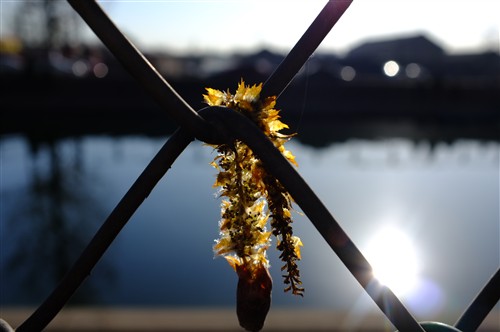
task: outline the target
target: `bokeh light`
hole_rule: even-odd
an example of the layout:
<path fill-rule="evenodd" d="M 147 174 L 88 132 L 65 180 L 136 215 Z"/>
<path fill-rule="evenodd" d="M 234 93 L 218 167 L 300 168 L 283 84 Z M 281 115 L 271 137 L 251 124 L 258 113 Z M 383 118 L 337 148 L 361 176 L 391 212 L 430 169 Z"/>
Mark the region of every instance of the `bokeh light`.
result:
<path fill-rule="evenodd" d="M 384 64 L 383 69 L 385 75 L 391 77 L 393 77 L 397 75 L 400 69 L 399 64 L 395 61 L 391 60 L 389 61 L 388 61 Z"/>
<path fill-rule="evenodd" d="M 341 69 L 340 74 L 341 78 L 345 81 L 351 81 L 355 78 L 356 74 L 356 72 L 354 68 L 350 66 L 345 66 Z"/>
<path fill-rule="evenodd" d="M 409 63 L 405 68 L 405 72 L 407 77 L 413 79 L 417 78 L 419 77 L 421 73 L 421 66 L 415 63 Z"/>

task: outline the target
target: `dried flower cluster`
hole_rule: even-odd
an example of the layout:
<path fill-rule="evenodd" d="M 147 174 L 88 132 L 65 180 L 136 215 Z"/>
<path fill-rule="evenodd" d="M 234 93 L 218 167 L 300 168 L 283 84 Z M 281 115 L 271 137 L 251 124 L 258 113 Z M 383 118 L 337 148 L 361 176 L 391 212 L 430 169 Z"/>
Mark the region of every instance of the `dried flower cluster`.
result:
<path fill-rule="evenodd" d="M 300 287 L 300 276 L 296 261 L 300 259 L 301 240 L 293 235 L 291 213 L 292 198 L 278 180 L 265 169 L 262 162 L 245 143 L 237 140 L 231 145 L 225 144 L 214 146 L 218 153 L 212 164 L 219 172 L 214 187 L 220 187 L 220 193 L 223 198 L 220 225 L 220 237 L 214 247 L 216 255 L 223 255 L 238 274 L 241 282 L 260 281 L 260 287 L 270 293 L 271 283 L 268 271 L 269 263 L 266 253 L 272 233 L 277 239 L 277 249 L 281 251 L 280 258 L 284 263 L 281 271 L 286 271 L 284 275 L 285 290 L 297 295 L 303 295 L 304 289 Z M 263 84 L 247 86 L 241 81 L 235 94 L 208 88 L 204 100 L 209 106 L 224 106 L 243 114 L 255 122 L 279 150 L 292 164 L 296 165 L 295 156 L 283 146 L 292 136 L 280 133 L 287 125 L 280 121 L 279 111 L 275 109 L 276 97 L 267 97 L 261 101 L 260 94 Z M 266 231 L 266 225 L 269 218 L 272 231 Z"/>

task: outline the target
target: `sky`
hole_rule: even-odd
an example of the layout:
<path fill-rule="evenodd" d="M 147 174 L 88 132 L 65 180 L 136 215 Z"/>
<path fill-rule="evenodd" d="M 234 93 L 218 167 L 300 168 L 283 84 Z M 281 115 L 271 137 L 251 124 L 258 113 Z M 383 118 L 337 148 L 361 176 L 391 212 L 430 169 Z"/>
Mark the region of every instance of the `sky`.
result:
<path fill-rule="evenodd" d="M 323 0 L 293 1 L 274 0 L 180 1 L 117 1 L 102 0 L 101 4 L 115 22 L 120 27 L 141 47 L 170 50 L 176 52 L 206 52 L 245 51 L 264 47 L 285 52 L 290 50 L 327 2 Z M 498 49 L 500 36 L 500 0 L 419 0 L 355 0 L 321 45 L 319 49 L 342 53 L 370 38 L 382 39 L 395 36 L 405 36 L 423 33 L 442 46 L 450 53 L 458 53 Z"/>
<path fill-rule="evenodd" d="M 167 0 L 101 0 L 99 2 L 112 19 L 139 48 L 150 50 L 162 50 L 178 53 L 246 52 L 265 47 L 275 51 L 288 52 L 327 2 L 324 0 Z M 371 38 L 382 39 L 419 34 L 424 34 L 443 47 L 448 53 L 463 53 L 490 50 L 498 50 L 500 42 L 500 0 L 354 0 L 347 11 L 320 46 L 320 50 L 333 51 L 341 54 Z M 9 35 L 9 20 L 14 8 L 21 0 L 0 0 L 1 35 Z M 86 35 L 93 34 L 87 30 Z"/>

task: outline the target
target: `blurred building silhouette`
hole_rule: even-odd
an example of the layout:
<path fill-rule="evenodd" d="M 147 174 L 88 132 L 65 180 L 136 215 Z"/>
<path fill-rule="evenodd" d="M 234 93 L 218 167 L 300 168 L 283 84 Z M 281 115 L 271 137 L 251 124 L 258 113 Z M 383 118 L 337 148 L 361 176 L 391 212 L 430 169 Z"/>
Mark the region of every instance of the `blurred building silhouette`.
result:
<path fill-rule="evenodd" d="M 416 35 L 403 38 L 399 38 L 386 40 L 371 41 L 364 43 L 359 46 L 354 48 L 348 53 L 347 57 L 353 61 L 371 61 L 384 62 L 392 59 L 392 60 L 403 63 L 411 63 L 413 62 L 425 64 L 433 64 L 441 61 L 445 55 L 444 50 L 425 36 L 421 35 Z"/>
<path fill-rule="evenodd" d="M 448 55 L 441 47 L 426 36 L 416 35 L 402 38 L 368 41 L 353 49 L 345 57 L 319 52 L 313 55 L 280 97 L 279 107 L 286 110 L 284 116 L 304 122 L 336 123 L 345 136 L 370 133 L 373 125 L 381 122 L 394 124 L 409 123 L 420 128 L 431 126 L 432 132 L 418 132 L 422 137 L 444 135 L 455 137 L 485 137 L 499 140 L 500 124 L 500 57 L 498 53 Z M 0 65 L 2 78 L 0 85 L 2 126 L 0 133 L 25 132 L 41 137 L 50 133 L 54 136 L 93 133 L 130 133 L 163 134 L 176 126 L 102 45 L 89 46 L 64 44 L 53 49 L 26 47 L 21 40 L 10 39 L 1 41 Z M 250 84 L 264 82 L 286 55 L 264 50 L 252 54 L 198 55 L 175 56 L 163 53 L 145 53 L 147 57 L 158 70 L 195 109 L 203 108 L 202 97 L 206 87 L 234 90 L 241 79 Z M 364 128 L 356 130 L 344 129 L 358 124 Z M 375 135 L 385 135 L 379 129 Z"/>

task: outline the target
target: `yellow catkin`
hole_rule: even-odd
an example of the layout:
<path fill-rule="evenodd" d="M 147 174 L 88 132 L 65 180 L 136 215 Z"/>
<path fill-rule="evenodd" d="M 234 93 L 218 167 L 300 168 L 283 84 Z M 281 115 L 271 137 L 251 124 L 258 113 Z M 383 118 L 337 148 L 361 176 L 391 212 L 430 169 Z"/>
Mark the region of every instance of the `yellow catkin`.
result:
<path fill-rule="evenodd" d="M 297 262 L 300 258 L 301 239 L 293 235 L 291 213 L 292 198 L 278 180 L 266 171 L 262 163 L 246 144 L 236 140 L 232 145 L 212 145 L 218 153 L 211 165 L 219 171 L 214 186 L 220 188 L 220 194 L 223 198 L 221 205 L 220 236 L 214 247 L 215 254 L 224 256 L 238 274 L 239 278 L 238 294 L 255 294 L 251 289 L 258 289 L 266 294 L 270 293 L 271 281 L 267 270 L 269 266 L 266 251 L 270 245 L 270 235 L 273 234 L 277 239 L 277 249 L 281 251 L 280 258 L 283 262 L 285 290 L 297 295 L 303 295 Z M 283 146 L 292 136 L 280 133 L 287 125 L 280 121 L 279 111 L 275 109 L 276 97 L 259 98 L 263 84 L 248 86 L 241 80 L 235 93 L 225 92 L 210 88 L 206 89 L 207 93 L 203 96 L 206 103 L 211 106 L 223 106 L 243 114 L 253 120 L 279 150 L 286 159 L 297 166 L 294 155 Z M 269 218 L 272 231 L 266 231 L 266 225 Z M 245 319 L 241 317 L 240 322 L 242 326 Z"/>

